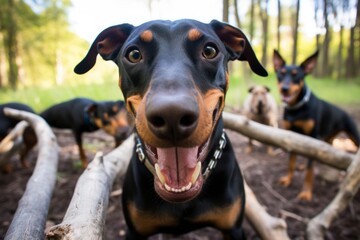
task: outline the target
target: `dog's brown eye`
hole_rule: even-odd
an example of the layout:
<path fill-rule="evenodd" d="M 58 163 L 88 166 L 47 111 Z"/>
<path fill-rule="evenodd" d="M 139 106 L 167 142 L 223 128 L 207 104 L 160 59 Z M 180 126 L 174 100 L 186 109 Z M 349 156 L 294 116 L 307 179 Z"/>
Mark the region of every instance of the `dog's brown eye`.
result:
<path fill-rule="evenodd" d="M 133 63 L 137 63 L 141 61 L 142 60 L 142 56 L 140 50 L 136 48 L 132 48 L 134 49 L 130 49 L 126 55 L 126 57 L 129 61 Z"/>
<path fill-rule="evenodd" d="M 203 50 L 202 54 L 204 58 L 208 59 L 212 59 L 216 57 L 218 53 L 218 51 L 215 45 L 211 44 L 207 44 L 203 49 Z"/>

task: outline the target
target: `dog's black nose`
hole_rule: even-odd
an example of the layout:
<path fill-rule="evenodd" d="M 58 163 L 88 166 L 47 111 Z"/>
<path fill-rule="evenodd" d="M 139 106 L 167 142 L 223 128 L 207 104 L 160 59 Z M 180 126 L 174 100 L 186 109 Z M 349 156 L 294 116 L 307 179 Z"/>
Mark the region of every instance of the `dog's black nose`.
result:
<path fill-rule="evenodd" d="M 193 133 L 197 125 L 199 116 L 199 110 L 195 99 L 186 94 L 180 94 L 182 93 L 173 95 L 165 94 L 164 95 L 158 94 L 155 97 L 148 99 L 146 114 L 149 128 L 156 136 L 163 139 L 167 139 L 175 143 L 188 137 Z"/>
<path fill-rule="evenodd" d="M 288 93 L 290 87 L 288 85 L 284 85 L 282 86 L 281 87 L 281 92 L 284 94 Z"/>

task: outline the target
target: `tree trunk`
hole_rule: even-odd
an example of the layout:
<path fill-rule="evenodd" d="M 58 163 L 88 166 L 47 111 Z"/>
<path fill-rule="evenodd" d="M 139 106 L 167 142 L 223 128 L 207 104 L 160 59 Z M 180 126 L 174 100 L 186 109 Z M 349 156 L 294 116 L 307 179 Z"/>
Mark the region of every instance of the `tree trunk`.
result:
<path fill-rule="evenodd" d="M 356 77 L 357 73 L 357 71 L 360 71 L 358 68 L 359 64 L 360 64 L 360 60 L 356 60 L 355 54 L 356 50 L 355 46 L 357 41 L 357 44 L 360 44 L 360 36 L 355 36 L 360 34 L 360 5 L 358 2 L 357 7 L 357 11 L 355 24 L 350 30 L 350 38 L 348 50 L 348 56 L 346 62 L 346 78 L 352 78 Z M 360 46 L 358 46 L 358 54 L 359 54 L 358 58 L 360 58 Z"/>
<path fill-rule="evenodd" d="M 237 27 L 240 28 L 241 28 L 241 24 L 240 17 L 238 10 L 238 0 L 234 0 L 234 5 L 235 13 L 234 11 Z"/>
<path fill-rule="evenodd" d="M 280 30 L 282 22 L 281 5 L 281 0 L 278 0 L 277 3 L 278 10 L 277 27 L 277 49 L 280 53 L 281 51 L 281 30 Z"/>
<path fill-rule="evenodd" d="M 338 82 L 343 76 L 343 57 L 342 53 L 343 47 L 343 37 L 344 27 L 341 25 L 339 33 L 339 44 L 337 60 L 337 72 L 336 70 L 337 77 Z"/>
<path fill-rule="evenodd" d="M 268 1 L 270 0 L 265 0 L 265 5 L 263 9 L 260 5 L 260 15 L 262 23 L 263 44 L 262 45 L 262 57 L 261 61 L 262 65 L 266 67 L 267 63 L 267 55 L 268 37 Z M 259 3 L 261 6 L 261 1 Z"/>
<path fill-rule="evenodd" d="M 223 22 L 229 22 L 229 0 L 223 0 Z"/>
<path fill-rule="evenodd" d="M 293 35 L 293 43 L 292 60 L 292 64 L 296 65 L 296 58 L 298 54 L 297 52 L 298 40 L 298 32 L 299 20 L 300 4 L 300 0 L 297 0 L 296 6 L 296 10 L 294 22 Z"/>
<path fill-rule="evenodd" d="M 32 175 L 28 181 L 25 191 L 20 201 L 10 226 L 7 231 L 5 238 L 5 240 L 15 240 L 22 239 L 33 240 L 44 239 L 44 230 L 51 198 L 53 190 L 55 185 L 59 154 L 56 138 L 47 123 L 40 117 L 34 114 L 7 108 L 4 111 L 6 115 L 21 119 L 28 121 L 36 133 L 38 140 L 38 144 L 39 148 L 37 161 Z"/>
<path fill-rule="evenodd" d="M 7 22 L 5 26 L 4 44 L 7 56 L 8 64 L 8 81 L 10 85 L 13 89 L 16 89 L 17 85 L 18 77 L 18 67 L 16 59 L 17 59 L 18 50 L 17 47 L 18 47 L 17 40 L 17 24 L 15 18 L 15 5 L 14 0 L 8 0 L 8 9 L 6 18 Z"/>
<path fill-rule="evenodd" d="M 250 27 L 249 31 L 250 37 L 250 41 L 253 41 L 254 37 L 255 21 L 255 8 L 256 0 L 251 0 L 250 13 Z"/>
<path fill-rule="evenodd" d="M 329 4 L 328 0 L 324 0 L 324 10 L 323 15 L 324 13 L 325 29 L 325 33 L 324 40 L 322 44 L 322 49 L 321 53 L 322 57 L 322 63 L 320 71 L 321 71 L 321 77 L 330 76 L 332 71 L 330 67 L 329 66 L 329 47 L 331 39 L 331 30 L 329 26 L 328 15 L 328 13 L 327 8 Z"/>

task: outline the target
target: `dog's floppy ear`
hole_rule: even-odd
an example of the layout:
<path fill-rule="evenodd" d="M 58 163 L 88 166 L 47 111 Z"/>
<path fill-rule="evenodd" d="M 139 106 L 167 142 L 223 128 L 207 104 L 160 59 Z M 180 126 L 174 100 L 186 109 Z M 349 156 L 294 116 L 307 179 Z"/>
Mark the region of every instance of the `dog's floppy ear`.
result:
<path fill-rule="evenodd" d="M 96 38 L 92 44 L 87 54 L 83 60 L 75 67 L 74 71 L 78 74 L 83 74 L 90 70 L 95 64 L 96 60 L 97 54 L 100 54 L 104 60 L 115 60 L 116 57 L 123 44 L 130 34 L 134 27 L 129 24 L 123 24 L 119 25 L 116 25 L 108 28 L 102 31 Z"/>
<path fill-rule="evenodd" d="M 252 71 L 261 76 L 268 76 L 268 73 L 258 60 L 248 40 L 243 32 L 239 29 L 225 23 L 220 22 L 216 20 L 211 20 L 210 25 L 221 40 L 224 44 L 226 48 L 230 55 L 230 60 L 235 60 L 248 61 L 249 64 Z"/>
<path fill-rule="evenodd" d="M 300 67 L 304 70 L 305 74 L 308 74 L 312 72 L 315 67 L 315 66 L 317 62 L 317 58 L 319 53 L 318 49 L 314 54 L 309 57 L 304 61 L 300 64 Z"/>
<path fill-rule="evenodd" d="M 279 70 L 281 68 L 286 65 L 286 62 L 285 61 L 280 54 L 276 49 L 274 49 L 273 58 L 273 62 L 275 71 Z"/>
<path fill-rule="evenodd" d="M 96 114 L 97 108 L 98 107 L 96 103 L 92 103 L 94 104 L 91 104 L 87 106 L 86 106 L 85 110 L 87 114 L 88 112 L 89 116 L 94 117 L 98 114 Z"/>
<path fill-rule="evenodd" d="M 269 87 L 268 86 L 264 86 L 265 90 L 268 92 L 270 92 L 271 91 Z"/>
<path fill-rule="evenodd" d="M 254 88 L 254 86 L 252 86 L 248 88 L 248 93 L 252 93 L 252 92 Z"/>

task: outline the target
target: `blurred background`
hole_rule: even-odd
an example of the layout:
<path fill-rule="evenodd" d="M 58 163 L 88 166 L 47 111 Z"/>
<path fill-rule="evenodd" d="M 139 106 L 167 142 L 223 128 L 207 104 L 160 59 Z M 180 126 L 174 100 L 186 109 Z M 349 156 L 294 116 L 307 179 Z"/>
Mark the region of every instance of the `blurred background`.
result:
<path fill-rule="evenodd" d="M 0 103 L 11 101 L 25 102 L 38 111 L 52 104 L 77 96 L 89 97 L 95 99 L 113 99 L 122 98 L 122 94 L 117 86 L 119 77 L 115 64 L 98 59 L 97 64 L 89 73 L 80 76 L 73 73 L 73 68 L 86 54 L 90 45 L 97 35 L 106 27 L 122 23 L 137 25 L 149 20 L 158 19 L 174 20 L 184 18 L 191 18 L 206 22 L 216 19 L 224 21 L 240 28 L 246 33 L 252 44 L 259 59 L 271 74 L 268 78 L 259 78 L 250 73 L 245 63 L 235 62 L 230 64 L 231 76 L 230 90 L 227 96 L 227 105 L 239 107 L 248 87 L 255 84 L 264 84 L 270 86 L 276 96 L 276 80 L 273 70 L 272 57 L 273 49 L 278 49 L 288 63 L 300 63 L 319 48 L 320 56 L 315 73 L 306 80 L 317 95 L 329 101 L 343 105 L 351 105 L 360 103 L 360 14 L 358 0 L 142 0 L 0 0 Z"/>

